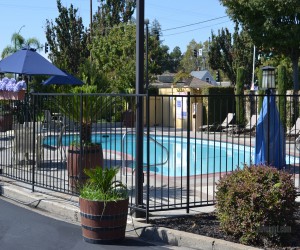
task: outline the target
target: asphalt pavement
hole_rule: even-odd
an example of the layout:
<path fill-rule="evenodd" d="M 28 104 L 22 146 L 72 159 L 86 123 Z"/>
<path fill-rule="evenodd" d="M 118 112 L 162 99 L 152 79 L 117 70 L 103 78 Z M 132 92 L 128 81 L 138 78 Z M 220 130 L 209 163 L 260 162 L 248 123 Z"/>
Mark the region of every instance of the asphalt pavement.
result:
<path fill-rule="evenodd" d="M 110 244 L 91 244 L 84 241 L 81 234 L 81 226 L 52 218 L 47 212 L 41 212 L 32 211 L 25 206 L 4 198 L 0 196 L 0 250 L 69 250 L 110 249 L 153 249 L 157 250 L 170 249 L 182 249 L 184 248 L 169 246 L 161 246 L 141 240 L 137 237 L 126 237 L 123 241 Z"/>
<path fill-rule="evenodd" d="M 258 249 L 252 247 L 210 237 L 175 230 L 171 228 L 157 227 L 146 223 L 145 218 L 134 218 L 128 214 L 125 240 L 108 244 L 96 245 L 84 242 L 81 234 L 80 217 L 80 213 L 78 203 L 78 197 L 57 193 L 53 196 L 50 191 L 45 192 L 37 187 L 34 193 L 27 184 L 17 183 L 0 175 L 0 250 L 64 250 L 81 249 L 79 250 L 100 249 L 187 249 L 210 250 L 250 250 Z M 209 212 L 212 208 L 205 207 L 203 208 L 198 208 L 202 211 L 194 211 L 195 213 L 204 212 Z M 178 210 L 173 216 L 185 214 L 187 212 Z M 162 213 L 158 217 L 170 216 L 170 210 L 166 214 Z"/>

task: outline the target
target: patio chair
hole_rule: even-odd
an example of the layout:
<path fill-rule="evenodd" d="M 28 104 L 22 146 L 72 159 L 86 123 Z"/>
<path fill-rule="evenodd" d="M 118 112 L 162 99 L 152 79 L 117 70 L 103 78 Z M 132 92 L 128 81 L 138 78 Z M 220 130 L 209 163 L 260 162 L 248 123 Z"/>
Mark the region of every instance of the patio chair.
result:
<path fill-rule="evenodd" d="M 294 125 L 291 129 L 287 130 L 286 135 L 288 137 L 295 137 L 299 135 L 300 131 L 300 117 L 298 117 Z"/>
<path fill-rule="evenodd" d="M 29 124 L 25 124 L 21 125 L 16 125 L 14 129 L 13 153 L 13 164 L 17 165 L 18 164 L 22 161 L 23 161 L 24 159 L 25 163 L 29 163 L 30 161 L 35 162 L 35 155 L 33 155 L 34 150 L 35 150 L 36 158 L 36 165 L 39 165 L 41 153 L 40 152 L 41 148 L 40 147 L 40 138 L 38 134 L 37 130 L 33 131 L 33 127 L 28 125 Z M 33 141 L 34 135 L 35 133 L 35 141 Z"/>
<path fill-rule="evenodd" d="M 238 134 L 247 133 L 251 132 L 250 133 L 254 131 L 256 127 L 257 121 L 258 118 L 256 114 L 254 115 L 252 115 L 249 121 L 245 126 L 245 127 L 234 126 L 232 127 L 226 128 L 221 131 L 226 132 L 233 134 Z"/>
<path fill-rule="evenodd" d="M 52 116 L 51 112 L 49 111 L 51 110 L 44 110 L 44 124 L 43 129 L 46 130 L 57 130 L 55 129 L 59 128 L 61 122 L 60 119 L 57 119 L 57 116 Z"/>
<path fill-rule="evenodd" d="M 235 115 L 234 113 L 228 113 L 226 117 L 222 123 L 221 124 L 217 124 L 205 125 L 199 127 L 199 130 L 202 131 L 221 131 L 221 130 L 233 125 L 231 123 L 233 122 Z"/>

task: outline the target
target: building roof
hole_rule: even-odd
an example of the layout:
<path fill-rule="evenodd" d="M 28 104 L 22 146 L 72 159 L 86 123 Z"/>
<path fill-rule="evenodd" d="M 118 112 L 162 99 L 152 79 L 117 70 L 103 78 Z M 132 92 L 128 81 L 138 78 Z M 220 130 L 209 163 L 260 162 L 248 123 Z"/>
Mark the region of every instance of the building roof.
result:
<path fill-rule="evenodd" d="M 211 74 L 208 70 L 203 70 L 199 71 L 193 71 L 189 74 L 192 76 L 206 82 L 207 77 L 209 79 L 209 83 L 213 86 L 217 86 L 218 85 L 216 81 L 214 79 Z"/>
<path fill-rule="evenodd" d="M 193 77 L 189 85 L 190 85 L 191 88 L 200 88 L 209 87 L 216 86 L 212 84 L 205 81 L 199 79 L 195 77 Z"/>
<path fill-rule="evenodd" d="M 208 71 L 207 70 L 204 70 L 200 71 L 193 71 L 190 73 L 191 75 L 192 76 L 202 80 L 204 80 L 204 78 Z"/>
<path fill-rule="evenodd" d="M 152 82 L 150 85 L 154 87 L 160 88 L 164 88 L 179 87 L 201 88 L 206 87 L 212 87 L 217 85 L 208 70 L 203 70 L 201 71 L 193 71 L 190 73 L 191 77 L 184 79 L 181 82 L 177 82 L 175 86 L 174 84 L 174 80 L 175 74 L 173 73 L 169 73 L 161 75 L 158 76 L 156 81 Z M 206 78 L 209 78 L 210 82 L 206 82 Z"/>

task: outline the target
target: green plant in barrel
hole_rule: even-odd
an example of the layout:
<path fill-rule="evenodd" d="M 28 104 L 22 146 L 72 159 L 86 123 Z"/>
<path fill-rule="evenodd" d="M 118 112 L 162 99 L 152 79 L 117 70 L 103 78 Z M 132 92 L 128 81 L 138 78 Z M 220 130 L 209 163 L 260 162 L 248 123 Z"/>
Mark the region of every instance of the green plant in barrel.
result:
<path fill-rule="evenodd" d="M 85 173 L 89 178 L 85 184 L 80 189 L 80 194 L 79 199 L 81 216 L 82 232 L 84 240 L 91 243 L 100 243 L 108 241 L 113 241 L 125 239 L 125 233 L 127 221 L 128 207 L 129 198 L 126 186 L 120 181 L 116 179 L 120 168 L 115 167 L 109 168 L 96 167 L 95 169 L 85 169 Z"/>

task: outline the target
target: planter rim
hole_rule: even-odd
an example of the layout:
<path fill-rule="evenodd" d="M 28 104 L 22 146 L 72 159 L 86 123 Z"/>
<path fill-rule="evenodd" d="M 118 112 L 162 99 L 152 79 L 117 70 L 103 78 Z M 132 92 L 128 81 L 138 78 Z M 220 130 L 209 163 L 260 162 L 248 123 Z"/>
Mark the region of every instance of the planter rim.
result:
<path fill-rule="evenodd" d="M 129 197 L 125 198 L 121 198 L 116 200 L 93 200 L 81 197 L 80 195 L 79 198 L 80 200 L 84 200 L 90 202 L 113 202 L 124 201 L 129 200 Z"/>

